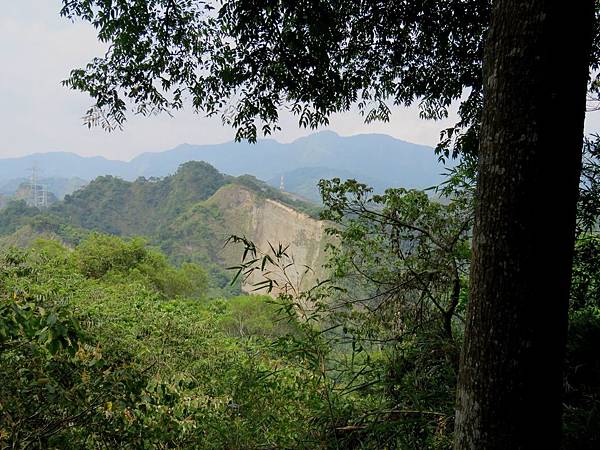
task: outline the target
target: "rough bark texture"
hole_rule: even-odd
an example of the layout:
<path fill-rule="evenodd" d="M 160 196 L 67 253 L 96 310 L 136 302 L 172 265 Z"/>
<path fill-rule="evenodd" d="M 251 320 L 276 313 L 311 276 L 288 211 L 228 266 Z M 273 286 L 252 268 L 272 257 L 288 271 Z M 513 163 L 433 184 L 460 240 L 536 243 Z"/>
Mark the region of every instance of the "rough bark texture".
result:
<path fill-rule="evenodd" d="M 594 0 L 578 0 L 573 2 L 498 0 L 494 4 L 484 63 L 485 101 L 482 122 L 479 172 L 471 276 L 471 294 L 458 388 L 455 439 L 455 449 L 551 449 L 560 447 L 562 379 L 562 363 L 566 336 L 568 296 L 574 232 L 576 199 L 581 157 L 586 87 Z"/>

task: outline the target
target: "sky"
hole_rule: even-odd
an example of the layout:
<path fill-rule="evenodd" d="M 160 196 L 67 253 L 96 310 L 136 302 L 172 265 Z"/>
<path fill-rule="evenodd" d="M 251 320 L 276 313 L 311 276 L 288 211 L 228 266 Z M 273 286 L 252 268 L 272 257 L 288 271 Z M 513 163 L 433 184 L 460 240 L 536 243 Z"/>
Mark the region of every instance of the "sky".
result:
<path fill-rule="evenodd" d="M 183 143 L 198 144 L 214 144 L 233 140 L 234 130 L 221 124 L 220 118 L 206 118 L 192 112 L 190 108 L 176 113 L 174 117 L 163 115 L 148 117 L 130 116 L 123 131 L 106 132 L 99 128 L 89 129 L 83 125 L 82 115 L 92 102 L 86 95 L 61 86 L 61 80 L 67 79 L 70 69 L 82 66 L 92 58 L 101 55 L 103 49 L 90 25 L 79 22 L 74 23 L 59 16 L 61 0 L 0 0 L 2 13 L 0 17 L 0 158 L 21 156 L 37 152 L 66 151 L 86 156 L 99 155 L 112 159 L 128 160 L 143 152 L 167 150 Z M 327 128 L 345 136 L 362 133 L 382 133 L 411 142 L 434 146 L 438 141 L 440 131 L 454 123 L 455 115 L 438 122 L 420 120 L 417 107 L 395 107 L 390 122 L 365 124 L 357 111 L 333 115 Z M 296 118 L 282 111 L 281 120 L 282 130 L 271 136 L 281 142 L 289 142 L 314 131 L 298 127 Z M 597 133 L 600 129 L 600 113 L 587 114 L 586 131 Z"/>

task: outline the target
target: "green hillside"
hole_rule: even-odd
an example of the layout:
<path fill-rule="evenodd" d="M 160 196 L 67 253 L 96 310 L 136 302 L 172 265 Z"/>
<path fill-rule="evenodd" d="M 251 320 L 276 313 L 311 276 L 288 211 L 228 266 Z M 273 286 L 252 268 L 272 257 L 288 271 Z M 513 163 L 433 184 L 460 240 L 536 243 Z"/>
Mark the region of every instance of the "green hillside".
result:
<path fill-rule="evenodd" d="M 94 231 L 125 237 L 142 236 L 166 253 L 173 263 L 195 262 L 202 264 L 210 273 L 210 283 L 214 295 L 239 292 L 240 286 L 229 287 L 231 276 L 224 268 L 238 263 L 240 250 L 229 247 L 223 248 L 224 242 L 232 233 L 261 239 L 260 231 L 251 226 L 253 215 L 263 213 L 261 206 L 268 199 L 281 206 L 277 216 L 295 211 L 311 223 L 317 222 L 308 216 L 318 214 L 317 207 L 298 198 L 273 188 L 251 176 L 232 177 L 222 174 L 209 164 L 194 161 L 183 164 L 175 174 L 162 178 L 139 178 L 132 182 L 111 176 L 99 177 L 86 186 L 43 211 L 28 206 L 23 202 L 9 202 L 0 218 L 0 244 L 24 246 L 30 245 L 37 237 L 54 238 L 71 245 L 77 244 L 81 238 Z M 285 236 L 275 231 L 274 235 Z"/>
<path fill-rule="evenodd" d="M 161 226 L 163 226 L 191 205 L 208 198 L 226 183 L 226 178 L 210 165 L 202 162 L 191 162 L 181 166 L 176 174 L 160 179 L 150 179 L 140 178 L 132 183 L 113 176 L 98 177 L 85 188 L 65 197 L 64 201 L 50 209 L 50 213 L 65 218 L 73 225 L 87 229 L 97 230 L 118 235 L 154 235 Z"/>

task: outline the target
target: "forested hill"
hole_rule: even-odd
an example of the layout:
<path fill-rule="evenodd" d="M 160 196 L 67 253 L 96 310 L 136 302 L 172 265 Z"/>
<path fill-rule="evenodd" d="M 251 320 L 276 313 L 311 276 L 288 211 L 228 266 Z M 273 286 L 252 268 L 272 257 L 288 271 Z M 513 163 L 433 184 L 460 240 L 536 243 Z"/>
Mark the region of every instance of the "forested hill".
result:
<path fill-rule="evenodd" d="M 87 186 L 65 197 L 64 201 L 51 208 L 50 211 L 68 220 L 70 224 L 87 229 L 100 231 L 117 235 L 152 235 L 191 205 L 207 199 L 226 183 L 226 177 L 207 163 L 194 162 L 185 164 L 173 175 L 162 178 L 139 178 L 133 182 L 109 175 L 98 177 Z"/>
<path fill-rule="evenodd" d="M 212 273 L 213 288 L 225 289 L 231 277 L 223 268 L 236 264 L 241 254 L 239 249 L 222 246 L 228 236 L 233 234 L 247 236 L 263 248 L 268 246 L 268 242 L 291 244 L 298 261 L 303 264 L 318 265 L 321 257 L 322 223 L 314 218 L 317 210 L 316 206 L 273 188 L 251 176 L 234 177 L 223 174 L 207 163 L 192 161 L 182 165 L 175 174 L 162 178 L 139 178 L 134 181 L 128 181 L 112 176 L 102 176 L 44 211 L 29 207 L 22 201 L 9 203 L 0 216 L 0 243 L 9 244 L 28 245 L 38 236 L 53 237 L 74 245 L 91 230 L 125 237 L 144 236 L 153 244 L 161 248 L 175 263 L 192 262 L 200 263 Z"/>
<path fill-rule="evenodd" d="M 206 161 L 222 172 L 237 176 L 250 173 L 260 179 L 268 180 L 277 187 L 283 174 L 287 190 L 315 199 L 316 193 L 315 181 L 322 177 L 354 178 L 368 183 L 379 189 L 398 186 L 424 188 L 438 183 L 444 170 L 430 147 L 410 143 L 380 134 L 368 134 L 343 137 L 329 131 L 324 131 L 284 144 L 271 139 L 261 140 L 254 144 L 232 142 L 215 145 L 194 145 L 184 144 L 168 151 L 142 154 L 128 162 L 108 160 L 100 157 L 88 158 L 69 153 L 41 153 L 20 158 L 0 159 L 0 186 L 11 185 L 12 180 L 29 176 L 31 167 L 36 166 L 43 177 L 62 178 L 71 178 L 74 174 L 88 181 L 102 175 L 111 175 L 132 181 L 140 177 L 163 177 L 174 173 L 181 164 L 191 160 Z"/>

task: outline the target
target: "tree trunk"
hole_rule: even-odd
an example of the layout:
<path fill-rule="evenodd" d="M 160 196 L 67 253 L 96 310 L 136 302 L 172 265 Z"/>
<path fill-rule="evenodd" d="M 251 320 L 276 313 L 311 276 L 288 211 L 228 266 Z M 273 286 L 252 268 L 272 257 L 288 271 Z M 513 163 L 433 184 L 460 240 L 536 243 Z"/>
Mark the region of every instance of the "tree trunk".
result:
<path fill-rule="evenodd" d="M 551 449 L 560 447 L 561 422 L 562 368 L 567 322 L 567 313 L 578 182 L 580 170 L 585 103 L 595 0 L 579 0 L 572 2 L 499 0 L 494 3 L 484 62 L 485 83 L 471 276 L 471 293 L 458 383 L 455 440 L 455 449 Z"/>

